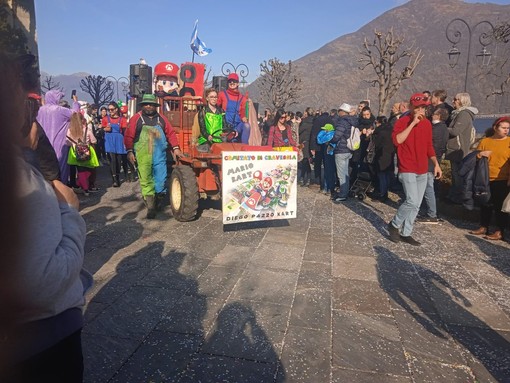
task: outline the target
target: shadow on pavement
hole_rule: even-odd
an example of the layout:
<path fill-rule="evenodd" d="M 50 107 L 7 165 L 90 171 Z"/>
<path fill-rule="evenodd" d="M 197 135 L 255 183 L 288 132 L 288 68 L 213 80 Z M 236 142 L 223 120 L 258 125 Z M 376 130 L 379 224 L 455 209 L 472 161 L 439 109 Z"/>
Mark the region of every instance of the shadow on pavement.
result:
<path fill-rule="evenodd" d="M 133 254 L 122 259 L 114 269 L 112 278 L 99 284 L 90 293 L 91 298 L 85 314 L 86 322 L 83 332 L 83 343 L 85 366 L 85 382 L 215 382 L 219 381 L 238 382 L 274 382 L 277 375 L 280 383 L 285 376 L 283 368 L 271 343 L 256 319 L 255 313 L 243 304 L 235 302 L 224 306 L 226 297 L 222 299 L 215 296 L 211 276 L 205 277 L 210 261 L 177 251 L 165 252 L 165 241 L 155 241 L 147 244 Z"/>
<path fill-rule="evenodd" d="M 486 240 L 482 238 L 471 235 L 467 235 L 465 236 L 481 250 L 490 260 L 484 261 L 499 271 L 507 276 L 510 276 L 510 255 L 509 257 L 510 250 L 501 243 L 501 241 L 492 241 Z"/>
<path fill-rule="evenodd" d="M 434 337 L 415 335 L 416 342 L 406 345 L 413 355 L 438 361 L 463 363 L 461 359 L 456 359 L 452 355 L 459 353 L 448 339 L 453 339 L 471 354 L 476 360 L 467 356 L 468 364 L 473 370 L 479 381 L 491 381 L 495 379 L 501 382 L 507 381 L 510 374 L 510 345 L 507 339 L 510 333 L 507 331 L 495 330 L 488 324 L 470 311 L 480 311 L 480 307 L 473 307 L 484 303 L 479 300 L 475 302 L 471 302 L 446 280 L 435 272 L 406 260 L 400 258 L 386 248 L 374 246 L 377 257 L 379 283 L 388 295 L 393 305 L 403 309 Z M 483 313 L 493 322 L 497 321 L 497 315 Z M 408 322 L 401 329 L 409 329 L 412 322 Z"/>
<path fill-rule="evenodd" d="M 85 253 L 84 266 L 90 273 L 94 274 L 104 265 L 110 260 L 113 255 L 133 244 L 141 238 L 143 231 L 143 226 L 135 220 L 136 213 L 127 213 L 121 216 L 119 221 L 109 222 L 108 216 L 113 213 L 119 213 L 119 209 L 103 206 L 83 214 L 83 217 L 87 225 L 87 237 L 85 247 Z M 115 219 L 118 217 L 113 217 L 110 219 Z"/>

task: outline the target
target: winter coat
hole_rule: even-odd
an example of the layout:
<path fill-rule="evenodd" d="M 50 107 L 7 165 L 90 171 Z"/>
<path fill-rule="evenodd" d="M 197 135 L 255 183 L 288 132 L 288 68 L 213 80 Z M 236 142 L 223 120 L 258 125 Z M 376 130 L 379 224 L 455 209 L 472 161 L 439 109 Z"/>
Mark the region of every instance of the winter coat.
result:
<path fill-rule="evenodd" d="M 470 151 L 470 147 L 472 143 L 474 130 L 473 123 L 474 116 L 478 113 L 477 109 L 472 107 L 463 108 L 454 110 L 452 114 L 452 122 L 448 128 L 449 138 L 447 143 L 446 154 L 445 158 L 451 161 L 458 162 L 462 160 Z"/>
<path fill-rule="evenodd" d="M 310 139 L 313 123 L 314 118 L 312 116 L 308 116 L 303 118 L 299 127 L 299 143 L 304 145 L 303 148 L 303 158 L 310 158 Z"/>
<path fill-rule="evenodd" d="M 440 163 L 443 156 L 446 150 L 446 146 L 449 135 L 448 133 L 448 129 L 445 123 L 441 121 L 441 122 L 432 125 L 432 137 L 433 145 L 436 156 L 438 163 Z M 434 168 L 434 164 L 429 159 L 429 172 L 433 172 Z"/>
<path fill-rule="evenodd" d="M 459 169 L 459 176 L 463 177 L 462 190 L 462 196 L 463 206 L 468 210 L 473 210 L 475 204 L 480 205 L 484 205 L 489 201 L 490 197 L 489 169 L 488 158 L 484 157 L 478 158 L 479 151 L 473 151 L 466 156 L 461 162 L 461 165 Z"/>
<path fill-rule="evenodd" d="M 351 150 L 347 146 L 347 140 L 350 136 L 352 126 L 358 127 L 358 117 L 347 115 L 342 116 L 336 116 L 333 120 L 333 125 L 335 128 L 335 133 L 331 142 L 336 144 L 334 154 L 345 153 L 351 153 Z"/>
<path fill-rule="evenodd" d="M 317 143 L 317 136 L 320 131 L 322 127 L 329 123 L 334 124 L 331 117 L 328 112 L 324 112 L 323 114 L 315 118 L 313 122 L 312 129 L 310 137 L 310 150 L 321 151 L 321 145 Z"/>
<path fill-rule="evenodd" d="M 391 124 L 387 123 L 376 128 L 372 136 L 373 143 L 375 146 L 375 152 L 374 159 L 373 163 L 375 166 L 376 171 L 381 172 L 385 171 L 389 168 L 394 166 L 394 161 L 395 147 L 393 143 L 392 136 L 392 132 L 393 128 Z"/>

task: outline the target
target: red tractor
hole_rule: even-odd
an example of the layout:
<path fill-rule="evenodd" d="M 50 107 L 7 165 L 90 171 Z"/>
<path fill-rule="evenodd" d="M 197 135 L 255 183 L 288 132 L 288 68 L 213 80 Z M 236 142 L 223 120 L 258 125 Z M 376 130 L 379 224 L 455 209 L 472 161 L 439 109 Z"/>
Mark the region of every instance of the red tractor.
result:
<path fill-rule="evenodd" d="M 178 159 L 171 174 L 169 185 L 170 199 L 170 205 L 174 218 L 179 221 L 190 221 L 196 218 L 199 199 L 207 199 L 220 200 L 222 193 L 222 151 L 267 151 L 273 149 L 266 146 L 250 146 L 245 144 L 224 142 L 212 144 L 210 151 L 206 153 L 197 151 L 196 143 L 199 133 L 195 120 L 198 112 L 198 108 L 202 106 L 200 97 L 173 97 L 167 96 L 160 98 L 160 110 L 168 119 L 176 131 L 183 156 Z"/>

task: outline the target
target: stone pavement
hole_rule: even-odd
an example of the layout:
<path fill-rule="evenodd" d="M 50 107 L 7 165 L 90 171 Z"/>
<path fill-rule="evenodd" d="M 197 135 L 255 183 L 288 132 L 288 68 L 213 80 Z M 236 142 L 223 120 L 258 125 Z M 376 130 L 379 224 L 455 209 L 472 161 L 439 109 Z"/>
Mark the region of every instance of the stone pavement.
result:
<path fill-rule="evenodd" d="M 506 242 L 489 242 L 466 233 L 477 223 L 447 220 L 441 225 L 415 225 L 415 237 L 424 243 L 420 248 L 387 240 L 386 224 L 394 213 L 397 204 L 350 200 L 341 205 L 332 204 L 328 197 L 308 188 L 298 189 L 298 219 L 222 226 L 220 204 L 206 205 L 196 221 L 182 224 L 172 219 L 169 207 L 153 221 L 146 221 L 137 183 L 126 184 L 89 197 L 82 196 L 82 213 L 88 225 L 85 265 L 94 275 L 95 286 L 87 295 L 83 341 L 85 364 L 85 382 L 363 382 L 510 382 L 510 244 Z"/>

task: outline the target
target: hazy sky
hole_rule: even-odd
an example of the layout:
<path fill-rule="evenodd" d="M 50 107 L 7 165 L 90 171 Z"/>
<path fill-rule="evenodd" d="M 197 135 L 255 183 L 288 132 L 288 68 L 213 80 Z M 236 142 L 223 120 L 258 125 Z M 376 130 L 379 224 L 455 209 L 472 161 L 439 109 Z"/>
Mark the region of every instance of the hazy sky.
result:
<path fill-rule="evenodd" d="M 35 0 L 37 28 L 41 69 L 53 75 L 85 72 L 97 75 L 129 76 L 129 64 L 137 64 L 142 56 L 152 68 L 160 61 L 170 61 L 179 65 L 192 59 L 192 52 L 189 46 L 194 22 L 199 18 L 198 35 L 213 52 L 205 57 L 195 57 L 195 61 L 205 63 L 213 75 L 221 75 L 221 67 L 226 61 L 236 65 L 243 63 L 247 65 L 250 72 L 247 79 L 250 83 L 258 76 L 260 63 L 275 57 L 282 61 L 294 60 L 314 51 L 338 37 L 353 32 L 383 13 L 406 2 L 401 0 L 365 0 L 361 2 L 338 0 L 317 0 L 304 3 L 293 0 L 214 1 L 210 0 L 181 1 L 167 0 Z M 510 0 L 497 0 L 492 3 L 510 4 Z"/>

